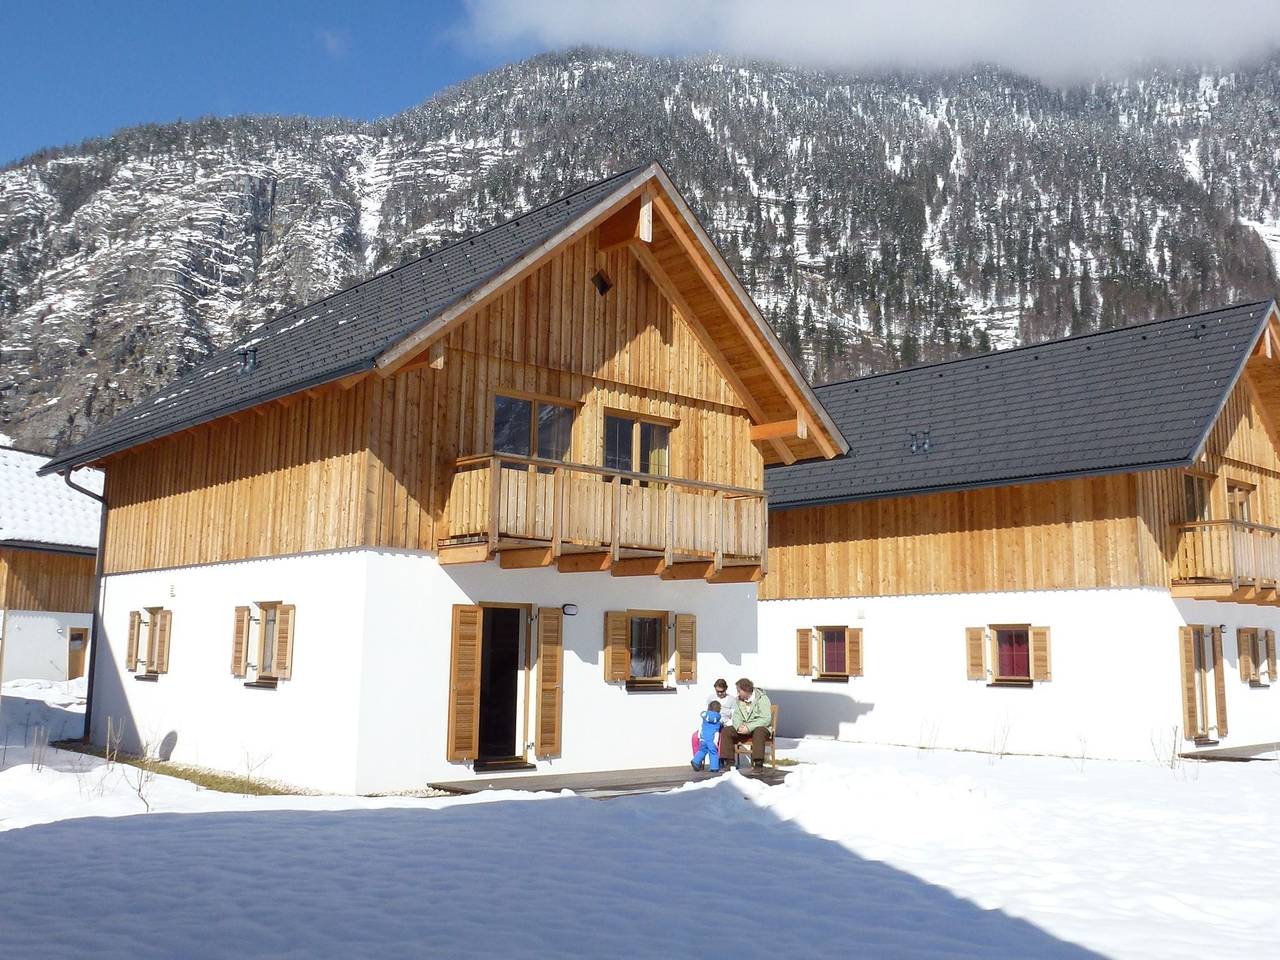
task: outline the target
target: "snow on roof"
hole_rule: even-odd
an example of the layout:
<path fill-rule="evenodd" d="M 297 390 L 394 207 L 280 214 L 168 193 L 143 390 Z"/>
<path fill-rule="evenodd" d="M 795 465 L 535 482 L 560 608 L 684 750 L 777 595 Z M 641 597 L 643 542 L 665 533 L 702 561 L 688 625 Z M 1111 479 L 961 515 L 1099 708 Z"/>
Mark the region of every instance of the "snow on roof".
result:
<path fill-rule="evenodd" d="M 16 541 L 73 547 L 97 549 L 101 506 L 97 501 L 70 488 L 59 475 L 37 476 L 37 471 L 48 459 L 43 455 L 8 447 L 0 447 L 0 542 Z M 98 494 L 103 490 L 102 471 L 87 468 L 72 472 L 72 479 L 78 484 Z"/>

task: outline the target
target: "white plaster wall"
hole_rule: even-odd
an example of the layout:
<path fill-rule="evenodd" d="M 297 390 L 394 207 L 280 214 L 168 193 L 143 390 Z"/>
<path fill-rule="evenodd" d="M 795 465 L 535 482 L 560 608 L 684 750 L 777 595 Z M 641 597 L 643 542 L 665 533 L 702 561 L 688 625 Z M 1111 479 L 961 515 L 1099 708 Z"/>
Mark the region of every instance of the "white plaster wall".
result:
<path fill-rule="evenodd" d="M 776 601 L 758 603 L 761 654 L 748 660 L 747 672 L 769 690 L 780 707 L 780 727 L 783 735 L 826 735 L 848 740 L 933 747 L 1166 761 L 1173 752 L 1195 749 L 1182 737 L 1178 627 L 1188 622 L 1226 624 L 1228 728 L 1222 747 L 1280 738 L 1280 690 L 1253 690 L 1238 680 L 1234 626 L 1271 626 L 1280 632 L 1280 609 L 1217 603 L 1174 602 L 1166 590 L 1125 589 Z M 1001 622 L 1050 626 L 1052 633 L 1052 680 L 1026 688 L 996 687 L 967 679 L 964 627 Z M 795 629 L 820 624 L 845 624 L 863 629 L 864 675 L 842 686 L 795 676 Z"/>
<path fill-rule="evenodd" d="M 699 581 L 664 581 L 654 577 L 615 578 L 607 573 L 560 574 L 553 568 L 502 571 L 497 563 L 440 566 L 432 556 L 378 551 L 369 555 L 365 667 L 362 677 L 358 787 L 361 792 L 385 791 L 472 777 L 470 766 L 445 760 L 452 605 L 486 602 L 526 603 L 545 608 L 577 603 L 579 614 L 564 619 L 564 674 L 561 757 L 536 762 L 539 772 L 561 773 L 682 764 L 690 760 L 689 740 L 717 676 L 735 681 L 756 649 L 755 584 L 709 584 Z M 631 609 L 662 609 L 698 616 L 698 681 L 692 684 L 675 684 L 675 693 L 628 693 L 622 685 L 604 682 L 602 654 L 605 611 Z M 530 713 L 530 740 L 536 723 L 536 668 Z"/>
<path fill-rule="evenodd" d="M 65 680 L 67 675 L 69 632 L 70 627 L 90 627 L 92 618 L 90 614 L 9 610 L 0 614 L 3 618 L 4 630 L 2 657 L 2 680 L 25 679 Z"/>
<path fill-rule="evenodd" d="M 126 749 L 137 750 L 140 740 L 165 747 L 162 752 L 174 760 L 243 773 L 249 764 L 260 764 L 255 775 L 323 790 L 349 792 L 355 789 L 358 703 L 361 687 L 361 647 L 365 622 L 366 554 L 357 550 L 110 576 L 104 580 L 100 651 L 96 661 L 92 725 L 94 743 L 103 744 L 108 716 L 127 725 Z M 245 681 L 230 674 L 234 607 L 273 599 L 297 605 L 292 677 L 273 690 L 245 688 Z M 169 671 L 154 682 L 139 681 L 124 669 L 129 611 L 160 605 L 173 611 Z"/>
<path fill-rule="evenodd" d="M 1280 678 L 1266 677 L 1266 662 L 1262 662 L 1262 680 L 1268 687 L 1254 687 L 1240 679 L 1237 628 L 1274 629 L 1280 636 L 1280 608 L 1213 601 L 1174 600 L 1181 623 L 1224 626 L 1223 648 L 1228 735 L 1220 739 L 1219 749 L 1244 756 L 1275 756 L 1280 739 Z M 1188 743 L 1184 745 L 1188 751 L 1196 749 Z"/>
<path fill-rule="evenodd" d="M 735 680 L 756 648 L 755 586 L 559 573 L 552 568 L 503 572 L 497 564 L 442 566 L 432 556 L 405 552 L 349 551 L 112 576 L 104 580 L 103 642 L 96 669 L 92 737 L 102 744 L 108 716 L 127 725 L 126 749 L 136 750 L 143 739 L 175 760 L 243 773 L 248 762 L 263 762 L 256 775 L 323 790 L 366 793 L 418 788 L 430 782 L 472 777 L 470 766 L 445 760 L 452 604 L 502 602 L 556 607 L 575 602 L 580 613 L 565 620 L 562 756 L 536 763 L 539 771 L 568 772 L 680 764 L 689 760 L 689 739 L 716 676 Z M 668 693 L 632 693 L 603 679 L 603 626 L 605 610 L 649 607 L 698 616 L 699 680 Z M 247 689 L 230 671 L 233 608 L 258 600 L 279 600 L 297 605 L 293 677 L 274 690 Z M 153 682 L 135 680 L 123 665 L 129 611 L 160 605 L 174 611 L 169 672 Z M 530 738 L 537 718 L 535 699 L 529 710 Z"/>

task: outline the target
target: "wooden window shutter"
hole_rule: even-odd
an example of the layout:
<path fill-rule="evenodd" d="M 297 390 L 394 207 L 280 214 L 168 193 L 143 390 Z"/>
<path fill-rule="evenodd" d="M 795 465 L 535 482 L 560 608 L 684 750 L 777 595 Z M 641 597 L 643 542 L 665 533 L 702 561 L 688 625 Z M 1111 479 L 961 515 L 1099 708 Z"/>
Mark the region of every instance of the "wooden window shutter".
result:
<path fill-rule="evenodd" d="M 1237 631 L 1237 642 L 1240 679 L 1245 682 L 1257 680 L 1257 665 L 1253 663 L 1254 630 L 1240 627 Z"/>
<path fill-rule="evenodd" d="M 242 678 L 247 675 L 248 652 L 248 632 L 250 616 L 250 608 L 246 606 L 236 606 L 234 615 L 232 660 L 231 667 L 233 676 Z"/>
<path fill-rule="evenodd" d="M 1031 664 L 1032 680 L 1037 681 L 1048 681 L 1052 679 L 1051 672 L 1050 628 L 1033 626 L 1030 628 Z"/>
<path fill-rule="evenodd" d="M 126 652 L 126 667 L 129 672 L 136 672 L 139 637 L 140 632 L 141 616 L 138 611 L 130 611 Z"/>
<path fill-rule="evenodd" d="M 812 647 L 812 631 L 808 628 L 796 630 L 796 671 L 798 676 L 811 676 L 813 668 Z"/>
<path fill-rule="evenodd" d="M 1223 664 L 1222 641 L 1222 630 L 1215 626 L 1212 630 L 1212 652 L 1214 677 L 1217 730 L 1218 737 L 1226 737 L 1228 732 L 1224 669 Z"/>
<path fill-rule="evenodd" d="M 676 660 L 676 681 L 681 682 L 695 682 L 697 678 L 697 655 L 696 616 L 691 614 L 676 614 L 674 623 Z"/>
<path fill-rule="evenodd" d="M 168 672 L 169 666 L 169 656 L 172 621 L 172 611 L 167 609 L 159 609 L 153 614 L 154 628 L 156 632 L 156 639 L 154 657 L 154 662 L 149 665 L 149 669 L 157 673 L 163 674 Z"/>
<path fill-rule="evenodd" d="M 1185 626 L 1179 629 L 1180 660 L 1181 664 L 1184 737 L 1188 740 L 1195 740 L 1200 732 L 1199 728 L 1195 676 L 1195 655 L 1194 651 L 1195 637 L 1193 628 Z"/>
<path fill-rule="evenodd" d="M 537 613 L 538 702 L 536 748 L 536 756 L 540 758 L 560 756 L 561 744 L 563 685 L 563 614 L 560 608 L 540 608 Z"/>
<path fill-rule="evenodd" d="M 482 642 L 483 612 L 479 606 L 465 605 L 454 605 L 453 614 L 447 740 L 447 759 L 453 761 L 474 759 L 478 752 L 481 646 Z"/>
<path fill-rule="evenodd" d="M 1268 678 L 1270 682 L 1276 682 L 1276 677 L 1277 665 L 1276 638 L 1274 630 L 1268 629 L 1264 633 L 1265 647 L 1267 660 Z"/>
<path fill-rule="evenodd" d="M 295 605 L 279 605 L 276 612 L 276 631 L 273 670 L 272 675 L 278 680 L 286 680 L 291 678 L 292 656 L 295 638 Z"/>
<path fill-rule="evenodd" d="M 985 627 L 970 627 L 965 630 L 967 650 L 967 675 L 969 680 L 982 680 L 986 678 L 984 654 L 984 647 Z"/>
<path fill-rule="evenodd" d="M 604 663 L 605 680 L 609 682 L 626 681 L 629 676 L 630 633 L 629 620 L 627 613 L 612 611 L 605 613 Z"/>
<path fill-rule="evenodd" d="M 846 628 L 845 634 L 846 644 L 846 671 L 850 677 L 863 676 L 862 655 L 862 628 Z"/>

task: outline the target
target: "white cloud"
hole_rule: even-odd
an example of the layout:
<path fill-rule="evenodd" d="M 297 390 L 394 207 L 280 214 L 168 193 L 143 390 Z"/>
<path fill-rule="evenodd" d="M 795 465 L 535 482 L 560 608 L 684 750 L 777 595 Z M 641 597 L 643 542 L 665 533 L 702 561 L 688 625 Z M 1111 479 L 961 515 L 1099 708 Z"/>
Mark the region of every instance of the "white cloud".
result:
<path fill-rule="evenodd" d="M 348 32 L 344 30 L 322 28 L 316 31 L 316 39 L 326 54 L 333 60 L 340 60 L 345 58 L 350 46 L 350 38 Z"/>
<path fill-rule="evenodd" d="M 1227 66 L 1280 48 L 1280 0 L 946 0 L 651 0 L 608 4 L 595 0 L 468 0 L 466 36 L 474 43 L 499 50 L 526 47 L 561 48 L 577 44 L 601 45 L 648 53 L 691 54 L 712 52 L 855 70 L 888 67 L 928 70 L 961 68 L 978 62 L 993 63 L 1051 81 L 1081 80 L 1100 73 L 1114 73 L 1150 61 Z"/>

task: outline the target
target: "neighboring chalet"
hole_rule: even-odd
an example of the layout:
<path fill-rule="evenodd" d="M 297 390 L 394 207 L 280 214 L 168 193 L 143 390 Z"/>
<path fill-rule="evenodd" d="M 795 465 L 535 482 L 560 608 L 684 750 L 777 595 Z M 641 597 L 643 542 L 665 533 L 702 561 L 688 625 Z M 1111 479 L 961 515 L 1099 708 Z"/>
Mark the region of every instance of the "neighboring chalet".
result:
<path fill-rule="evenodd" d="M 711 679 L 737 674 L 755 644 L 757 583 L 766 560 L 764 465 L 840 455 L 847 445 L 660 166 L 623 173 L 275 320 L 57 456 L 48 472 L 95 464 L 105 469 L 107 514 L 101 635 L 90 708 L 92 737 L 101 744 L 108 724 L 126 731 L 126 747 L 321 789 L 364 792 L 406 789 L 483 770 L 579 771 L 682 763 Z"/>
<path fill-rule="evenodd" d="M 96 549 L 100 532 L 101 506 L 94 496 L 102 490 L 102 475 L 95 470 L 76 471 L 71 480 L 90 494 L 72 488 L 59 477 L 37 475 L 46 458 L 42 455 L 9 447 L 0 447 L 0 679 L 70 680 L 85 675 L 92 615 Z"/>
<path fill-rule="evenodd" d="M 1244 756 L 1273 751 L 1280 740 L 1275 631 L 1280 628 L 1280 335 L 1274 303 L 1260 302 L 832 384 L 815 390 L 851 445 L 844 458 L 770 469 L 769 574 L 760 591 L 760 655 L 752 665 L 781 706 L 783 732 L 827 734 L 850 740 L 983 750 L 1168 760 L 1175 753 L 1215 749 Z"/>

